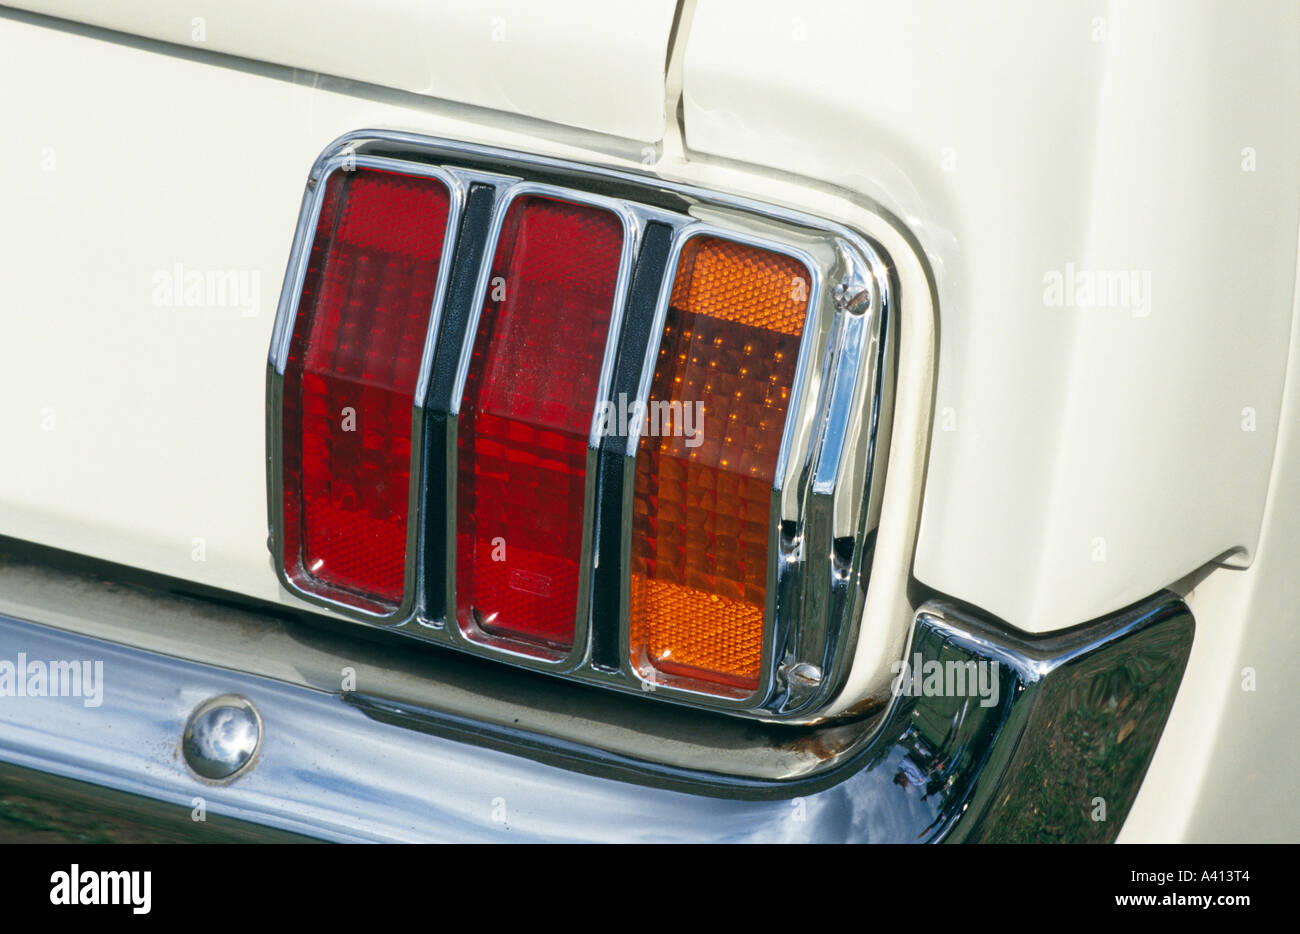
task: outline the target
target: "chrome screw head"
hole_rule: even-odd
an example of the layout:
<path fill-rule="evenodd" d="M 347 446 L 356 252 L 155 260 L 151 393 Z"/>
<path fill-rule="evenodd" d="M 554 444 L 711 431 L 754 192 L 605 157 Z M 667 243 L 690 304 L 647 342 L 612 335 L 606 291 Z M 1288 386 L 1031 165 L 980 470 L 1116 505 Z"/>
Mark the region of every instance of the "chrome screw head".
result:
<path fill-rule="evenodd" d="M 870 310 L 872 303 L 872 289 L 864 286 L 860 281 L 851 281 L 847 279 L 836 284 L 832 289 L 831 295 L 834 302 L 839 309 L 850 314 L 862 314 Z"/>
<path fill-rule="evenodd" d="M 787 677 L 791 683 L 807 688 L 816 687 L 821 683 L 823 675 L 821 669 L 817 666 L 807 662 L 799 662 L 785 669 Z"/>
<path fill-rule="evenodd" d="M 251 702 L 239 695 L 228 694 L 212 698 L 200 705 L 191 713 L 183 734 L 182 749 L 187 764 L 200 777 L 215 781 L 231 780 L 248 767 L 260 747 L 262 730 L 261 717 Z"/>

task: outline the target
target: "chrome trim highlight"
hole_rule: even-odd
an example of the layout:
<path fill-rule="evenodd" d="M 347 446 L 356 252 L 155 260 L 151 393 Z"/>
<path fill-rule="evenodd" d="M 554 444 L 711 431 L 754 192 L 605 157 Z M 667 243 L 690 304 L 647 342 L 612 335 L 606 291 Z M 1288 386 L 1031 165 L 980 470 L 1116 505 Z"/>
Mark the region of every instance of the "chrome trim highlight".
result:
<path fill-rule="evenodd" d="M 321 691 L 103 641 L 0 615 L 0 644 L 35 658 L 103 661 L 103 702 L 91 709 L 81 697 L 18 696 L 0 703 L 0 763 L 160 801 L 186 833 L 204 833 L 191 819 L 192 797 L 203 796 L 210 815 L 329 840 L 412 841 L 720 841 L 927 842 L 967 840 L 1114 840 L 1133 801 L 1178 690 L 1195 626 L 1184 602 L 1166 591 L 1113 616 L 1050 638 L 1028 639 L 972 609 L 934 600 L 917 614 L 910 653 L 930 663 L 998 664 L 998 703 L 986 707 L 964 695 L 894 695 L 875 727 L 844 749 L 828 772 L 794 781 L 731 779 L 725 775 L 606 755 L 577 744 L 539 744 L 500 725 L 466 723 L 395 701 Z M 213 695 L 238 694 L 257 706 L 268 726 L 256 764 L 231 783 L 213 784 L 195 777 L 176 754 L 176 738 L 192 709 Z M 1104 823 L 1090 818 L 1092 795 L 1105 797 L 1109 813 Z M 806 820 L 790 821 L 791 799 L 801 798 Z M 508 820 L 500 821 L 497 797 L 505 798 Z"/>
<path fill-rule="evenodd" d="M 917 614 L 913 648 L 941 663 L 998 665 L 1001 701 L 987 710 L 965 698 L 906 698 L 914 708 L 905 742 L 915 765 L 929 764 L 928 771 L 909 773 L 919 780 L 915 793 L 939 795 L 944 803 L 935 820 L 949 842 L 1114 842 L 1133 804 L 1171 710 L 1190 654 L 1196 624 L 1184 602 L 1172 593 L 1163 592 L 1119 613 L 1064 633 L 1030 639 L 973 609 L 939 599 L 925 604 Z M 1106 820 L 1093 819 L 1097 796 L 1106 801 Z"/>

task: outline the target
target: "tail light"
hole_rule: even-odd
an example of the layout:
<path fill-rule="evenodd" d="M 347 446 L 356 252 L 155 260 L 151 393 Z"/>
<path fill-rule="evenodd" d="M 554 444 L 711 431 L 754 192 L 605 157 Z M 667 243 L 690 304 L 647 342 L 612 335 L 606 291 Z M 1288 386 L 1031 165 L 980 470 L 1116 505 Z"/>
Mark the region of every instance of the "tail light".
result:
<path fill-rule="evenodd" d="M 610 210 L 528 194 L 513 201 L 505 213 L 476 330 L 460 410 L 456 555 L 456 617 L 469 639 L 514 641 L 518 650 L 544 656 L 567 654 L 574 645 L 575 622 L 582 612 L 583 551 L 588 523 L 588 444 L 608 338 L 623 246 L 622 221 Z"/>
<path fill-rule="evenodd" d="M 322 158 L 313 174 L 277 320 L 268 386 L 272 542 L 282 580 L 291 591 L 346 616 L 467 651 L 609 687 L 766 717 L 805 716 L 827 702 L 842 685 L 866 586 L 890 408 L 889 282 L 877 251 L 853 232 L 806 216 L 635 176 L 396 134 L 359 134 Z M 356 434 L 341 429 L 344 409 L 356 412 Z"/>
<path fill-rule="evenodd" d="M 810 272 L 802 262 L 789 256 L 715 237 L 703 236 L 687 241 L 678 261 L 647 407 L 652 418 L 659 416 L 658 432 L 640 439 L 636 470 L 631 576 L 631 660 L 640 673 L 706 682 L 709 688 L 729 688 L 742 695 L 757 690 L 761 670 L 772 523 L 773 485 L 809 298 Z"/>
<path fill-rule="evenodd" d="M 365 168 L 331 175 L 324 193 L 289 346 L 284 382 L 282 469 L 283 492 L 282 560 L 285 573 L 300 590 L 376 614 L 391 614 L 402 604 L 409 585 L 407 577 L 413 403 L 440 270 L 451 205 L 450 189 L 440 178 Z"/>

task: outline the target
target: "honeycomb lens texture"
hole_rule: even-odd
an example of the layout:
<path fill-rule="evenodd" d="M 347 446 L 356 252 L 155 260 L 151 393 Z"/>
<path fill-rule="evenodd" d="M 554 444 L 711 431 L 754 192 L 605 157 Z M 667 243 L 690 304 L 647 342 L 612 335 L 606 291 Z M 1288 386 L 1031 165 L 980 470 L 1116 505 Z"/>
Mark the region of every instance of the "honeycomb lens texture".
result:
<path fill-rule="evenodd" d="M 644 675 L 689 681 L 691 687 L 722 694 L 757 690 L 762 666 L 773 483 L 808 302 L 810 278 L 805 264 L 784 255 L 711 236 L 688 240 L 678 264 L 650 391 L 647 421 L 636 457 L 630 591 L 632 664 Z"/>
<path fill-rule="evenodd" d="M 608 210 L 537 196 L 525 196 L 512 203 L 504 218 L 473 348 L 460 412 L 458 451 L 456 611 L 460 627 L 471 638 L 504 638 L 523 653 L 541 656 L 561 654 L 573 646 L 578 605 L 586 494 L 588 446 L 622 252 L 623 231 L 620 219 Z"/>
<path fill-rule="evenodd" d="M 392 613 L 405 594 L 413 400 L 437 282 L 450 206 L 449 191 L 439 179 L 364 168 L 329 176 L 294 325 L 285 373 L 282 417 L 283 509 L 283 558 L 286 574 L 298 587 L 375 613 Z"/>

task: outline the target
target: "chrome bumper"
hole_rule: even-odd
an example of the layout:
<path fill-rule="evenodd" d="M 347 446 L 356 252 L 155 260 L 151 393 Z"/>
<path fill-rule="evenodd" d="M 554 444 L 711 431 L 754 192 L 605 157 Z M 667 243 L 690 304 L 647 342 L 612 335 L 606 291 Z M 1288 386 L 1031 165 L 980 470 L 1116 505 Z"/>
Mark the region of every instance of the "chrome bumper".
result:
<path fill-rule="evenodd" d="M 1134 800 L 1182 677 L 1195 627 L 1183 601 L 1166 592 L 1113 617 L 1046 639 L 1024 639 L 962 607 L 934 601 L 918 613 L 908 658 L 940 671 L 993 663 L 997 696 L 926 690 L 923 681 L 893 697 L 877 728 L 828 772 L 807 780 L 736 783 L 713 773 L 673 771 L 570 744 L 557 749 L 536 736 L 487 729 L 370 698 L 333 694 L 143 651 L 0 615 L 0 659 L 103 661 L 103 704 L 89 707 L 82 697 L 0 696 L 0 787 L 45 796 L 74 795 L 85 813 L 99 794 L 105 819 L 146 804 L 158 838 L 257 839 L 269 831 L 334 841 L 845 842 L 972 840 L 1113 840 Z M 253 766 L 227 784 L 211 783 L 190 772 L 179 749 L 189 712 L 214 695 L 240 693 L 256 704 L 266 728 Z M 1105 820 L 1097 820 L 1097 799 L 1103 799 Z"/>

